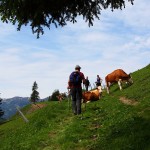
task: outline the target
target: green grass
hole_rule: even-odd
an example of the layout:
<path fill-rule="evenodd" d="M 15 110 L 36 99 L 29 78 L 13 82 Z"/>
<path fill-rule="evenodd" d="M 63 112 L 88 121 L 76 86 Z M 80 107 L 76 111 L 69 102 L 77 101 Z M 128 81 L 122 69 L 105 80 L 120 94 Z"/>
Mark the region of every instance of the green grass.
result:
<path fill-rule="evenodd" d="M 69 101 L 65 100 L 61 103 L 55 102 L 46 102 L 47 106 L 32 113 L 27 113 L 31 106 L 30 105 L 24 108 L 23 111 L 30 123 L 25 123 L 19 115 L 14 116 L 12 120 L 0 126 L 0 149 L 5 150 L 149 150 L 150 148 L 150 64 L 144 68 L 133 73 L 132 74 L 134 84 L 130 86 L 123 85 L 124 90 L 119 92 L 118 86 L 114 85 L 111 89 L 111 93 L 109 96 L 104 90 L 103 96 L 101 100 L 93 102 L 86 104 L 86 111 L 83 105 L 82 107 L 83 113 L 83 121 L 77 116 L 73 116 L 71 109 L 68 109 L 68 102 Z M 125 97 L 131 100 L 139 102 L 136 106 L 123 104 L 120 100 L 120 97 Z"/>

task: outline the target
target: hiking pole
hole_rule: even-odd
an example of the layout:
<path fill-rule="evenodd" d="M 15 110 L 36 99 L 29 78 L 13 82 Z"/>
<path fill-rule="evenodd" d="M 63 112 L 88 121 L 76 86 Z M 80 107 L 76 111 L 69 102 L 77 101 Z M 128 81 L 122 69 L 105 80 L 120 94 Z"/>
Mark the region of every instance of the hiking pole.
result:
<path fill-rule="evenodd" d="M 70 105 L 71 95 L 69 89 L 68 90 L 68 110 L 70 110 Z"/>
<path fill-rule="evenodd" d="M 82 105 L 83 103 L 84 105 L 84 112 L 86 109 L 86 102 L 85 104 L 83 99 Z M 82 115 L 82 119 L 84 114 L 83 112 L 83 110 L 81 114 Z M 85 91 L 83 88 L 83 96 L 85 92 Z M 84 84 L 83 85 L 84 87 Z"/>
<path fill-rule="evenodd" d="M 82 102 L 83 105 L 84 103 L 84 109 L 81 114 L 83 119 L 84 116 L 84 113 L 82 113 L 86 111 L 86 102 Z"/>

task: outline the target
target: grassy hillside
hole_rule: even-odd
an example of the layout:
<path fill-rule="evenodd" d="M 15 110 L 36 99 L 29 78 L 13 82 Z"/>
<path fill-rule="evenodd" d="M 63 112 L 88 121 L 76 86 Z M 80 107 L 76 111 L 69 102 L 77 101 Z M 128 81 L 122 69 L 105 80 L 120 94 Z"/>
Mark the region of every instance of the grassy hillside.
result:
<path fill-rule="evenodd" d="M 111 89 L 111 94 L 103 93 L 103 97 L 99 101 L 93 102 L 86 104 L 86 110 L 83 105 L 83 120 L 76 116 L 72 115 L 71 109 L 68 104 L 68 99 L 64 100 L 62 103 L 54 102 L 50 102 L 40 103 L 46 105 L 40 109 L 31 108 L 31 105 L 27 106 L 23 111 L 26 116 L 29 120 L 29 123 L 25 123 L 19 115 L 16 115 L 11 121 L 1 125 L 0 128 L 0 149 L 5 150 L 149 150 L 150 148 L 150 64 L 144 68 L 133 73 L 132 75 L 134 82 L 132 86 L 123 85 L 124 89 L 123 91 L 119 91 L 118 85 L 114 85 Z"/>

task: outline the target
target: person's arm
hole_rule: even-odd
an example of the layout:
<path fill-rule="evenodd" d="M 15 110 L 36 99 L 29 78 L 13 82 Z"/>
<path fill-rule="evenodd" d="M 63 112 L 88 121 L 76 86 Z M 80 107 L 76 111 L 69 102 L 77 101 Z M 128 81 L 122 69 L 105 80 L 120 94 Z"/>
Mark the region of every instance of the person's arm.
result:
<path fill-rule="evenodd" d="M 70 77 L 69 77 L 67 89 L 71 89 L 71 86 Z"/>
<path fill-rule="evenodd" d="M 83 73 L 82 74 L 82 81 L 84 85 L 86 82 L 86 80 Z"/>

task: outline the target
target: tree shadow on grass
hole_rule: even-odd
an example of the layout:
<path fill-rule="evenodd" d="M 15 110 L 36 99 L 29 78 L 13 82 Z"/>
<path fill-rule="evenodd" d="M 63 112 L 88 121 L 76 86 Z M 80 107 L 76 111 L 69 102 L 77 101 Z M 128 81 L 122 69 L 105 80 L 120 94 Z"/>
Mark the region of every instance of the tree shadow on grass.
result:
<path fill-rule="evenodd" d="M 92 147 L 90 150 L 94 150 L 98 148 L 99 147 L 101 147 L 101 150 L 110 150 L 114 149 L 121 150 L 146 150 L 150 149 L 150 120 L 139 117 L 134 117 L 136 118 L 130 118 L 130 120 L 125 121 L 118 124 L 113 125 L 106 129 L 106 130 L 102 137 L 100 132 L 100 136 L 98 140 Z"/>

